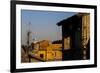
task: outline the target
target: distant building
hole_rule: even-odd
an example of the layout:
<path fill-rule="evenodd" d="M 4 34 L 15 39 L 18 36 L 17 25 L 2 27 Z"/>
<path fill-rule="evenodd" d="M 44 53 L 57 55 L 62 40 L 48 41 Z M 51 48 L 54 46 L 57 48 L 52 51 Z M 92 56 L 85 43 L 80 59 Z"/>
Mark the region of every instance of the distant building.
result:
<path fill-rule="evenodd" d="M 46 40 L 41 40 L 43 41 L 36 42 L 34 45 L 35 48 L 32 52 L 34 53 L 32 54 L 39 58 L 44 60 L 45 61 L 55 61 L 62 60 L 62 53 L 61 48 L 62 50 L 62 44 L 61 43 L 57 44 L 55 44 L 57 43 L 53 44 L 50 42 Z M 34 61 L 33 60 L 33 62 L 34 62 Z"/>

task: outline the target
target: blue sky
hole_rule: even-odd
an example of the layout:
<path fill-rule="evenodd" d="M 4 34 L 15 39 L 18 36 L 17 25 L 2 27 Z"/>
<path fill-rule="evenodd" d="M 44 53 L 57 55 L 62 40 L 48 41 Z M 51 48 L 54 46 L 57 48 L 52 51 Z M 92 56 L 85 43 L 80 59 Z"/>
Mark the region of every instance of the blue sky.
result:
<path fill-rule="evenodd" d="M 27 40 L 27 34 L 29 27 L 29 23 L 31 23 L 30 26 L 31 33 L 30 37 L 30 41 L 32 41 L 32 39 L 34 39 L 38 41 L 43 40 L 50 40 L 48 41 L 61 40 L 62 38 L 62 33 L 61 29 L 62 31 L 61 27 L 58 27 L 57 24 L 58 22 L 62 21 L 62 20 L 67 18 L 77 13 L 69 12 L 59 12 L 47 11 L 43 11 L 29 10 L 21 10 L 21 22 L 22 26 L 21 24 L 22 29 L 21 34 L 22 34 L 21 39 L 22 37 L 21 41 L 22 39 L 22 44 L 26 44 Z"/>

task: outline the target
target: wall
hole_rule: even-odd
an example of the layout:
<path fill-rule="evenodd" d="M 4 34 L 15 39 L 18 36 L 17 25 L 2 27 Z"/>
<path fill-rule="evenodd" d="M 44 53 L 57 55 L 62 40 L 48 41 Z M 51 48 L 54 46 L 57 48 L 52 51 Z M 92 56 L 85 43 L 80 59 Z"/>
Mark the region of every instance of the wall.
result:
<path fill-rule="evenodd" d="M 10 73 L 10 69 L 9 71 L 10 67 L 10 0 L 0 0 L 0 35 L 1 33 L 0 38 L 0 73 Z M 65 70 L 61 70 L 55 71 L 57 70 L 53 71 L 49 71 L 35 72 L 38 73 L 56 73 L 54 72 L 63 73 L 61 72 L 66 73 L 75 73 L 73 72 L 80 73 L 99 73 L 100 71 L 100 56 L 99 58 L 100 54 L 99 52 L 100 50 L 100 44 L 99 46 L 100 40 L 100 33 L 99 35 L 100 27 L 99 29 L 100 25 L 99 26 L 100 22 L 100 19 L 99 21 L 100 17 L 99 18 L 100 14 L 100 1 L 98 0 L 33 0 L 36 1 L 44 1 L 48 2 L 46 1 L 51 2 L 66 3 L 70 3 L 68 2 L 72 3 L 85 4 L 89 4 L 93 5 L 91 4 L 95 5 L 98 4 L 98 9 L 99 7 L 98 11 L 99 15 L 98 13 L 98 28 L 97 26 L 98 30 L 98 67 L 96 68 L 92 68 L 78 69 Z M 26 72 L 29 73 L 33 73 L 31 72 Z"/>

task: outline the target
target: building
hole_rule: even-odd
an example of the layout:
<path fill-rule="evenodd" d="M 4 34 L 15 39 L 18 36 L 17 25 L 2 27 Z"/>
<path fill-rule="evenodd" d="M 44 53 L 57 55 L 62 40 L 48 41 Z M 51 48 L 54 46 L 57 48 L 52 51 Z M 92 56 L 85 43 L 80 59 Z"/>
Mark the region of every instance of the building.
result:
<path fill-rule="evenodd" d="M 62 58 L 62 53 L 61 48 L 62 50 L 62 45 L 60 42 L 59 44 L 57 43 L 52 44 L 51 42 L 46 40 L 41 40 L 43 41 L 36 42 L 34 45 L 34 50 L 32 52 L 32 56 L 33 54 L 36 58 L 43 59 L 43 61 L 59 61 L 60 60 L 61 62 Z M 32 59 L 34 59 L 33 57 Z M 34 60 L 33 61 L 34 63 Z"/>
<path fill-rule="evenodd" d="M 79 13 L 75 15 L 73 15 L 73 16 L 63 20 L 57 23 L 58 26 L 62 26 L 62 41 L 63 39 L 62 46 L 62 60 L 76 60 L 87 59 L 91 58 L 89 56 L 90 52 L 89 43 L 90 45 L 89 41 L 90 37 L 89 33 L 90 35 L 90 27 L 89 29 L 90 25 L 90 15 L 87 13 Z"/>

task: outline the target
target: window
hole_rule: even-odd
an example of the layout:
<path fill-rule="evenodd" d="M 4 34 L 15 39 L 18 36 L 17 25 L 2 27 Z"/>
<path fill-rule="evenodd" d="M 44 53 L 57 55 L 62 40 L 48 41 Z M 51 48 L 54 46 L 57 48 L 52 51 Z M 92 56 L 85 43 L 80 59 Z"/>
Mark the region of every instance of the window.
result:
<path fill-rule="evenodd" d="M 43 58 L 43 54 L 40 54 L 40 57 Z"/>

